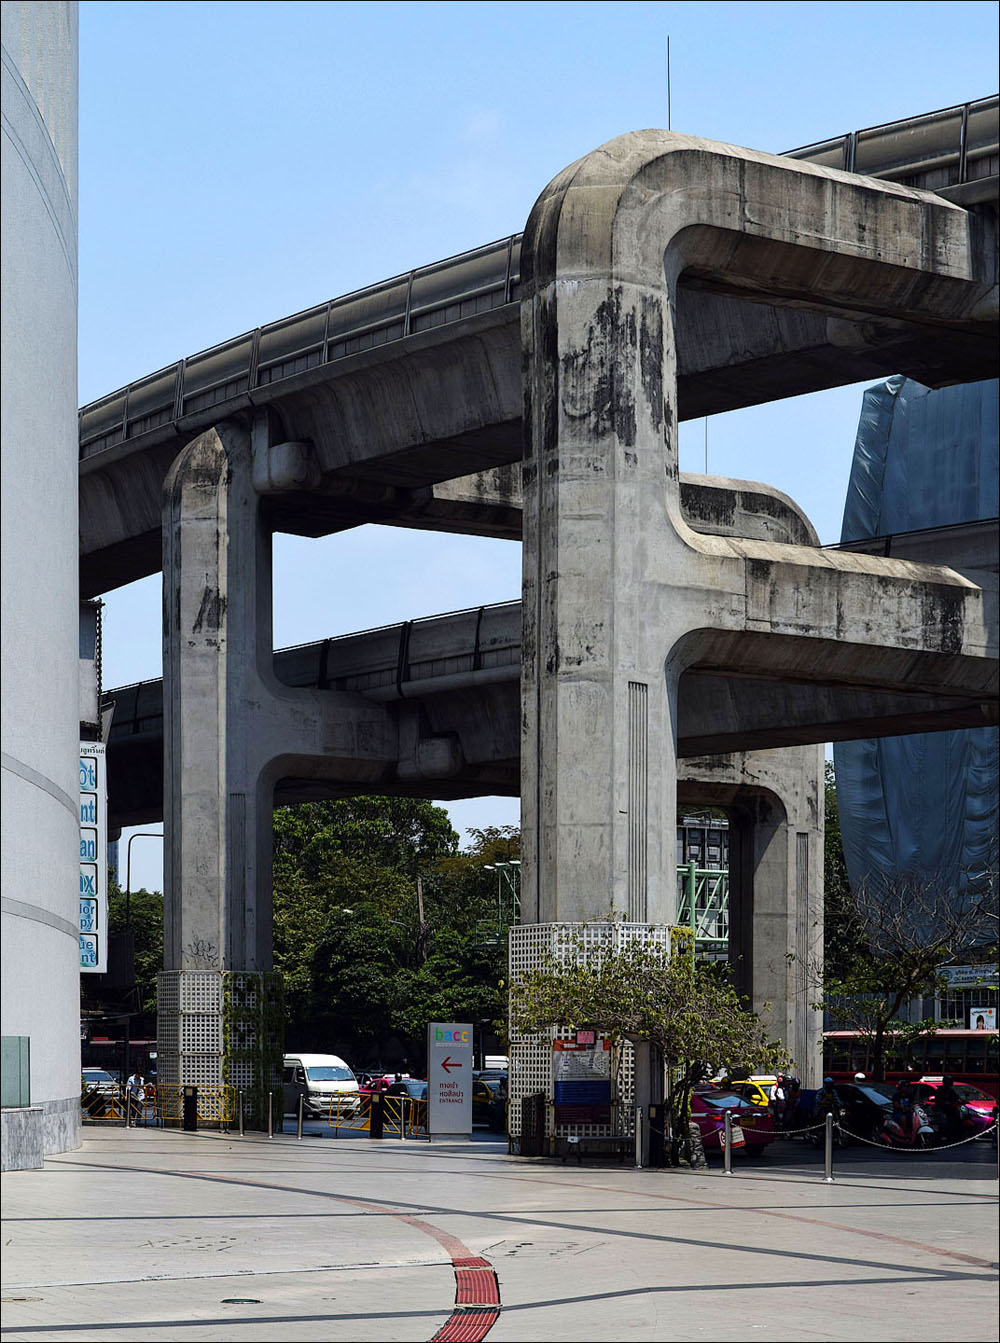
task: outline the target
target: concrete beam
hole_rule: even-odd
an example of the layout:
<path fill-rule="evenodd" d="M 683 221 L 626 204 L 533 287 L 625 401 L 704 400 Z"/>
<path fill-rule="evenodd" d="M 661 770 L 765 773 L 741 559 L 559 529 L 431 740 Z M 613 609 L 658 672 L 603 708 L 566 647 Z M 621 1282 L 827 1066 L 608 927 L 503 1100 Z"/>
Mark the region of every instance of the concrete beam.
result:
<path fill-rule="evenodd" d="M 173 394 L 172 370 L 154 380 L 160 400 L 150 409 L 150 379 L 139 385 L 134 397 L 120 396 L 128 437 L 84 447 L 80 462 L 81 594 L 88 597 L 156 571 L 160 567 L 159 487 L 175 455 L 190 439 L 222 417 L 249 421 L 262 408 L 276 416 L 287 439 L 312 441 L 322 475 L 315 487 L 290 494 L 274 507 L 274 527 L 301 535 L 323 535 L 364 520 L 496 534 L 503 521 L 465 498 L 449 510 L 433 487 L 456 476 L 508 467 L 520 457 L 522 440 L 521 353 L 517 303 L 508 302 L 487 312 L 465 316 L 326 363 L 298 362 L 274 381 L 260 379 L 251 362 L 234 368 L 226 397 Z M 996 375 L 994 279 L 987 279 L 979 304 L 920 303 L 885 308 L 876 289 L 838 289 L 831 274 L 823 294 L 799 279 L 780 251 L 798 243 L 771 239 L 771 262 L 739 275 L 723 248 L 714 251 L 691 232 L 685 244 L 691 252 L 676 284 L 674 319 L 679 338 L 675 415 L 688 419 L 900 371 L 933 386 Z M 979 272 L 991 265 L 996 243 L 996 212 L 981 206 L 971 213 L 922 194 L 962 217 L 969 264 Z M 825 171 L 784 159 L 790 174 Z M 743 252 L 759 247 L 748 232 L 740 245 Z M 868 250 L 876 258 L 881 239 Z"/>

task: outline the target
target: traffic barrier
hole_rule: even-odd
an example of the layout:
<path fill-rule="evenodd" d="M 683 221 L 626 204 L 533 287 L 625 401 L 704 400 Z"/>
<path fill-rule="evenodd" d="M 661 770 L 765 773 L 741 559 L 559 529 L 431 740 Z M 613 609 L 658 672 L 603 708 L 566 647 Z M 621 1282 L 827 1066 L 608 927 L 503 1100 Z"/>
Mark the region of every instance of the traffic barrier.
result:
<path fill-rule="evenodd" d="M 797 1130 L 785 1131 L 785 1136 L 790 1136 L 794 1133 L 808 1133 L 824 1127 L 824 1168 L 823 1183 L 834 1183 L 833 1168 L 833 1134 L 835 1128 L 849 1139 L 885 1152 L 903 1152 L 913 1155 L 929 1155 L 959 1147 L 987 1138 L 990 1133 L 997 1133 L 998 1126 L 997 1121 L 977 1134 L 971 1135 L 951 1143 L 923 1147 L 903 1147 L 882 1142 L 854 1133 L 836 1120 L 832 1113 L 828 1112 L 822 1123 Z M 731 1175 L 730 1115 L 727 1110 L 725 1117 L 726 1131 L 722 1144 L 724 1156 L 724 1175 Z M 1000 1179 L 1000 1152 L 998 1152 L 997 1178 Z"/>
<path fill-rule="evenodd" d="M 406 1096 L 391 1096 L 384 1093 L 372 1093 L 359 1099 L 351 1095 L 336 1095 L 331 1097 L 326 1116 L 326 1122 L 336 1135 L 340 1132 L 370 1133 L 371 1129 L 372 1099 L 377 1097 L 376 1104 L 380 1107 L 383 1136 L 402 1138 L 425 1136 L 427 1131 L 426 1101 Z"/>
<path fill-rule="evenodd" d="M 116 1083 L 111 1090 L 101 1090 L 96 1087 L 84 1087 L 81 1096 L 81 1119 L 84 1124 L 126 1124 L 127 1113 L 125 1089 Z"/>
<path fill-rule="evenodd" d="M 199 1083 L 197 1087 L 196 1114 L 198 1124 L 226 1128 L 237 1118 L 237 1094 L 235 1089 L 229 1085 L 210 1086 Z M 180 1127 L 183 1122 L 185 1089 L 184 1084 L 158 1082 L 152 1111 L 156 1124 Z"/>

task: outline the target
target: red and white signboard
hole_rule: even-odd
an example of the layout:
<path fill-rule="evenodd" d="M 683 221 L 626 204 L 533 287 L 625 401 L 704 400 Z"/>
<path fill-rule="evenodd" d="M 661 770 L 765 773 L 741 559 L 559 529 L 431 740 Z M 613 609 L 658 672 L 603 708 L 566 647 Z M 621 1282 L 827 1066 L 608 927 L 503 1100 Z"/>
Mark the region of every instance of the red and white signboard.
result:
<path fill-rule="evenodd" d="M 472 1135 L 473 1028 L 471 1023 L 432 1023 L 428 1025 L 427 1055 L 428 1059 L 428 1132 L 432 1138 L 445 1135 Z"/>

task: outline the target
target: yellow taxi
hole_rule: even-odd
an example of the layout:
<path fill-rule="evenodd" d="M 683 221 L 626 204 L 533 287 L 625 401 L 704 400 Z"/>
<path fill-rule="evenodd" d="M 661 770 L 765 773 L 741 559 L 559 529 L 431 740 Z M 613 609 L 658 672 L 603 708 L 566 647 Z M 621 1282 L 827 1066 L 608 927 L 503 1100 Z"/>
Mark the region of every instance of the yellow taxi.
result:
<path fill-rule="evenodd" d="M 772 1075 L 754 1075 L 750 1077 L 734 1080 L 727 1079 L 725 1083 L 726 1088 L 734 1092 L 742 1098 L 752 1104 L 766 1109 L 771 1107 L 777 1082 L 777 1077 Z"/>

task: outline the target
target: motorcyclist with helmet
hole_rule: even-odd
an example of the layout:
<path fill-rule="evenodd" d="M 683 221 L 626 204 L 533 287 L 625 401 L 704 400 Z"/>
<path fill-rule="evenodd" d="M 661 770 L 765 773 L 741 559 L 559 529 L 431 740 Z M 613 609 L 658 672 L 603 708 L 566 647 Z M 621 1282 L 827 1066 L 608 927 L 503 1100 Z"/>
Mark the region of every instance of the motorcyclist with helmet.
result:
<path fill-rule="evenodd" d="M 942 1117 L 941 1142 L 953 1142 L 958 1139 L 961 1122 L 961 1099 L 956 1089 L 951 1075 L 945 1075 L 934 1097 L 934 1108 Z"/>
<path fill-rule="evenodd" d="M 827 1111 L 832 1111 L 836 1114 L 841 1109 L 841 1103 L 832 1078 L 828 1076 L 823 1078 L 823 1082 L 821 1090 L 817 1092 L 815 1106 L 817 1117 L 823 1117 Z"/>
<path fill-rule="evenodd" d="M 891 1117 L 886 1121 L 886 1128 L 892 1136 L 909 1145 L 915 1145 L 916 1131 L 917 1127 L 912 1086 L 909 1080 L 903 1078 L 897 1086 L 891 1098 L 893 1108 Z"/>
<path fill-rule="evenodd" d="M 832 1076 L 823 1077 L 822 1087 L 816 1094 L 814 1112 L 814 1122 L 825 1125 L 826 1115 L 831 1113 L 837 1125 L 844 1114 L 843 1103 L 835 1087 Z M 835 1132 L 835 1137 L 838 1142 L 842 1139 L 838 1128 Z M 813 1135 L 814 1140 L 819 1140 L 819 1136 L 815 1131 Z"/>

